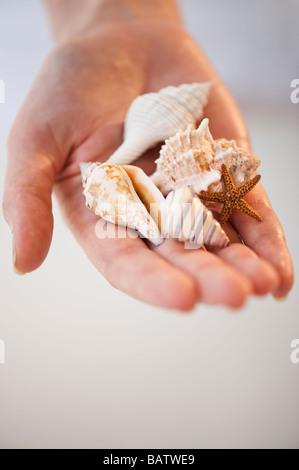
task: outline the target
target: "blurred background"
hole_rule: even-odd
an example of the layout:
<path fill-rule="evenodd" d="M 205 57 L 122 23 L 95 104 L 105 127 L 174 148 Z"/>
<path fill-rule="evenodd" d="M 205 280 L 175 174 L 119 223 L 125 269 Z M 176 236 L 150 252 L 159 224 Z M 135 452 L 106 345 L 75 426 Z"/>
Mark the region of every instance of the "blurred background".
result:
<path fill-rule="evenodd" d="M 0 339 L 5 342 L 6 364 L 0 364 L 0 448 L 299 448 L 299 365 L 290 363 L 291 341 L 299 336 L 298 299 L 298 283 L 287 300 L 280 304 L 271 298 L 252 299 L 239 315 L 222 309 L 199 305 L 195 313 L 189 316 L 150 307 L 130 298 L 110 287 L 91 265 L 62 222 L 58 208 L 54 200 L 55 226 L 53 242 L 48 258 L 38 272 L 20 278 L 12 271 L 10 230 L 0 216 L 1 243 L 0 248 Z M 299 76 L 299 2 L 295 0 L 225 0 L 182 0 L 180 4 L 188 29 L 202 46 L 238 101 L 247 121 L 255 154 L 262 159 L 263 182 L 282 221 L 295 264 L 295 270 L 299 267 L 298 177 L 299 169 L 299 105 L 290 101 L 290 82 Z M 37 0 L 0 0 L 0 77 L 6 85 L 6 103 L 0 105 L 0 189 L 2 194 L 6 155 L 5 145 L 9 129 L 21 103 L 45 55 L 53 45 L 42 3 Z"/>

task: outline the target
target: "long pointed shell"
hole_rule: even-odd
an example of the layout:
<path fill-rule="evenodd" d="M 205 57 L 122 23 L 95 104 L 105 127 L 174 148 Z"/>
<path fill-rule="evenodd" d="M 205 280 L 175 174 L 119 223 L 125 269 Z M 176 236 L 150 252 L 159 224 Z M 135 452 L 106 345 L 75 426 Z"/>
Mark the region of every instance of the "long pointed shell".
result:
<path fill-rule="evenodd" d="M 214 219 L 212 212 L 208 210 L 188 187 L 174 190 L 167 196 L 166 200 L 168 212 L 168 222 L 169 237 L 177 239 L 183 242 L 187 242 L 195 245 L 198 247 L 205 245 L 219 247 L 226 247 L 229 243 L 229 239 L 218 222 Z"/>
<path fill-rule="evenodd" d="M 156 162 L 157 166 L 157 170 L 152 176 L 152 180 L 159 188 L 164 195 L 177 188 L 189 186 L 198 194 L 203 190 L 217 192 L 223 190 L 221 179 L 221 167 L 224 162 L 228 167 L 236 185 L 239 186 L 244 182 L 249 180 L 254 172 L 260 164 L 260 160 L 253 155 L 238 147 L 234 140 L 228 141 L 224 139 L 214 140 L 209 129 L 209 120 L 205 118 L 196 130 L 191 127 L 169 139 L 161 149 L 160 156 Z"/>
<path fill-rule="evenodd" d="M 130 164 L 150 148 L 172 136 L 178 132 L 184 130 L 190 125 L 195 126 L 197 122 L 202 116 L 203 112 L 203 108 L 206 104 L 210 88 L 210 83 L 195 83 L 191 84 L 184 84 L 177 87 L 171 86 L 163 89 L 157 93 L 152 93 L 141 95 L 134 100 L 128 111 L 125 122 L 124 137 L 124 142 L 114 154 L 108 160 L 111 164 L 122 165 Z"/>
<path fill-rule="evenodd" d="M 112 223 L 136 230 L 144 237 L 150 240 L 157 245 L 162 243 L 161 235 L 157 224 L 146 208 L 135 190 L 133 182 L 124 168 L 110 164 L 91 163 L 81 165 L 82 178 L 86 200 L 86 205 L 97 215 Z M 163 197 L 159 191 L 140 168 L 134 176 L 134 171 L 131 171 L 132 178 L 137 180 L 137 188 L 139 179 L 143 185 L 156 190 L 155 194 L 159 193 L 163 201 L 165 201 Z M 152 198 L 155 203 L 154 195 L 149 188 L 148 195 L 148 201 Z"/>

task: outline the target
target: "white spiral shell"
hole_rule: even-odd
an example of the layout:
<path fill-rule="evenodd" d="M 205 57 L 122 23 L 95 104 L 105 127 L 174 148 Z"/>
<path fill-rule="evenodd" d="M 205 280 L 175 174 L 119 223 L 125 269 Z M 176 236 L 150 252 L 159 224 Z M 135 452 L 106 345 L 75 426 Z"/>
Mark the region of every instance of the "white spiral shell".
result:
<path fill-rule="evenodd" d="M 109 158 L 108 162 L 117 165 L 124 165 L 132 163 L 147 150 L 177 133 L 184 130 L 190 125 L 195 126 L 202 116 L 203 112 L 203 107 L 206 105 L 211 84 L 207 82 L 201 83 L 184 84 L 177 87 L 170 86 L 161 90 L 157 93 L 150 93 L 139 96 L 134 100 L 129 109 L 126 117 L 124 131 L 124 142 L 113 155 Z"/>
<path fill-rule="evenodd" d="M 220 225 L 215 219 L 212 213 L 188 187 L 184 187 L 171 192 L 166 198 L 168 219 L 167 217 L 168 236 L 183 242 L 191 243 L 197 247 L 204 245 L 212 246 L 222 248 L 229 245 L 229 239 Z"/>

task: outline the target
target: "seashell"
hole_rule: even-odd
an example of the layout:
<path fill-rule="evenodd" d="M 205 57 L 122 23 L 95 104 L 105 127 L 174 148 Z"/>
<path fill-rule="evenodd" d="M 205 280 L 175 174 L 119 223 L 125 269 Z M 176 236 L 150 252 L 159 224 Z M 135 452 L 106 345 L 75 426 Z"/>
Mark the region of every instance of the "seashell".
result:
<path fill-rule="evenodd" d="M 226 164 L 237 187 L 250 180 L 251 176 L 256 170 L 260 164 L 260 160 L 253 155 L 238 147 L 234 140 L 229 141 L 225 139 L 214 140 L 209 129 L 209 119 L 204 119 L 196 130 L 191 126 L 183 132 L 178 133 L 173 137 L 166 141 L 165 145 L 161 148 L 160 156 L 156 161 L 157 167 L 156 171 L 151 177 L 153 181 L 164 195 L 177 188 L 188 186 L 192 188 L 197 195 L 202 191 L 218 192 L 224 190 L 223 183 L 221 180 L 221 168 L 223 163 Z"/>
<path fill-rule="evenodd" d="M 184 187 L 171 192 L 166 198 L 168 218 L 167 220 L 168 232 L 168 236 L 183 242 L 187 242 L 200 247 L 204 245 L 224 248 L 229 245 L 229 239 L 220 225 L 215 219 L 212 213 L 188 187 Z"/>
<path fill-rule="evenodd" d="M 108 162 L 113 164 L 120 165 L 130 164 L 144 153 L 144 152 L 177 133 L 184 130 L 190 125 L 195 126 L 197 122 L 202 116 L 203 112 L 203 108 L 206 104 L 210 88 L 210 82 L 202 83 L 184 84 L 177 87 L 170 86 L 161 90 L 157 93 L 150 93 L 139 96 L 134 100 L 129 109 L 126 117 L 124 131 L 124 142 L 113 155 L 109 158 Z"/>
<path fill-rule="evenodd" d="M 136 230 L 138 231 L 140 235 L 150 240 L 157 245 L 162 244 L 162 239 L 159 226 L 162 226 L 162 210 L 165 200 L 161 193 L 146 174 L 140 168 L 127 166 L 122 167 L 106 163 L 84 163 L 80 165 L 87 207 L 97 215 L 112 223 Z M 161 203 L 161 209 L 158 207 Z M 152 211 L 152 204 L 154 208 Z"/>
<path fill-rule="evenodd" d="M 166 203 L 165 199 L 160 191 L 142 169 L 136 166 L 126 165 L 122 167 L 126 172 L 131 180 L 135 190 L 138 196 L 155 222 L 158 227 L 160 232 L 163 234 L 164 232 L 163 224 L 166 216 L 165 211 L 166 207 Z"/>

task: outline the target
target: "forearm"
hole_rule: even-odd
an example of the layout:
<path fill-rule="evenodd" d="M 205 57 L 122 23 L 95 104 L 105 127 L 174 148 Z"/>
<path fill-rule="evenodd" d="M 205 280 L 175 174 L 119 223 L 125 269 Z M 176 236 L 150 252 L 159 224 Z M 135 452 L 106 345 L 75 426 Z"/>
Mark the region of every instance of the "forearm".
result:
<path fill-rule="evenodd" d="M 87 32 L 95 27 L 102 25 L 143 21 L 162 21 L 180 24 L 180 15 L 177 6 L 176 0 L 44 0 L 48 8 L 55 37 L 59 41 L 63 41 L 74 35 Z"/>

